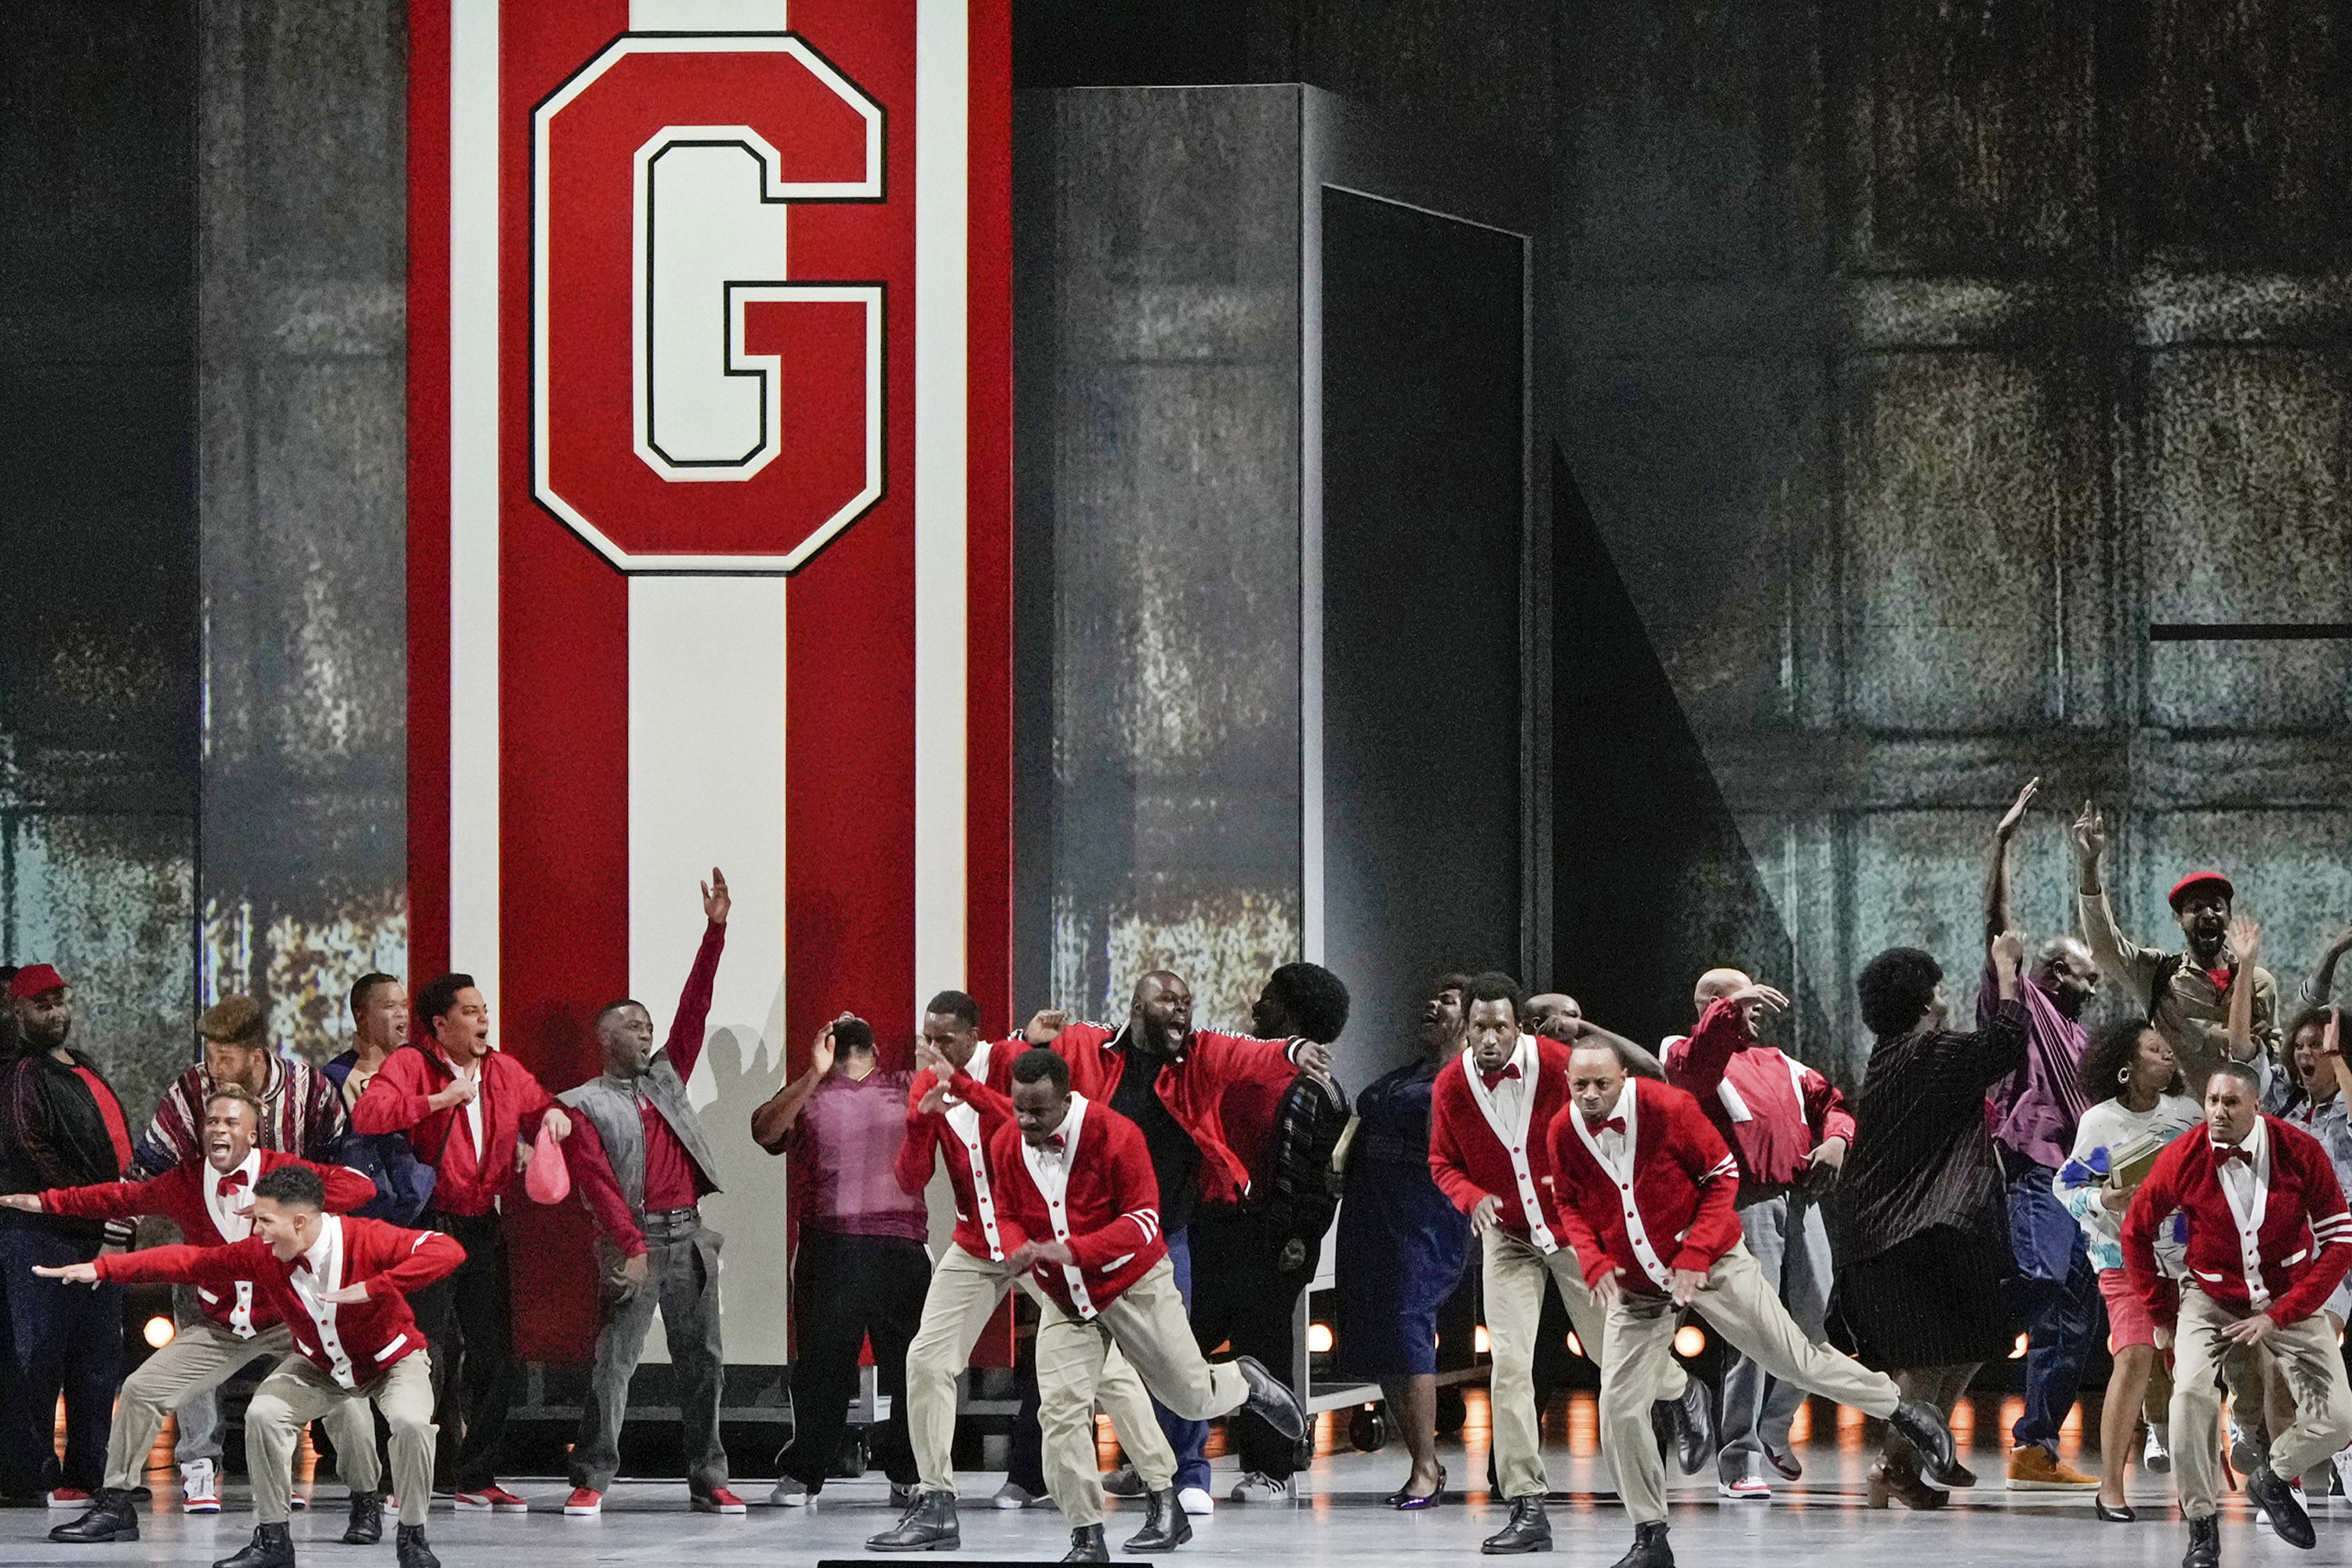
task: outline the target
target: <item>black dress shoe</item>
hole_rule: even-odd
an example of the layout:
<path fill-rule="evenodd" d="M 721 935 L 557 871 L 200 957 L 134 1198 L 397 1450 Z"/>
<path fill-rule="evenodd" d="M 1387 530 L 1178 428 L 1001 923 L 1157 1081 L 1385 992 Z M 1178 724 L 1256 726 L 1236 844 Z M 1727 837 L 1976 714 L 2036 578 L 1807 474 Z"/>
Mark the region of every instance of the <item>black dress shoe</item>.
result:
<path fill-rule="evenodd" d="M 2268 1462 L 2263 1462 L 2245 1473 L 2244 1482 L 2248 1497 L 2263 1510 L 2282 1542 L 2300 1549 L 2312 1549 L 2315 1544 L 2315 1535 L 2308 1515 L 2294 1496 L 2291 1483 L 2280 1477 Z"/>
<path fill-rule="evenodd" d="M 1925 1401 L 1902 1400 L 1887 1424 L 1914 1446 L 1919 1456 L 1921 1471 L 1927 1481 L 1947 1489 L 1960 1483 L 1961 1469 L 1946 1418 L 1937 1406 Z"/>
<path fill-rule="evenodd" d="M 2219 1521 L 2217 1514 L 2189 1521 L 2190 1544 L 2182 1561 L 2182 1568 L 2221 1568 Z"/>
<path fill-rule="evenodd" d="M 1689 1377 L 1684 1394 L 1676 1399 L 1655 1401 L 1653 1405 L 1653 1424 L 1663 1447 L 1673 1449 L 1684 1475 L 1695 1475 L 1704 1467 L 1715 1446 L 1715 1434 L 1708 1387 L 1696 1377 Z"/>
<path fill-rule="evenodd" d="M 1133 1553 L 1149 1553 L 1172 1550 L 1192 1538 L 1192 1530 L 1179 1500 L 1178 1489 L 1171 1487 L 1150 1493 L 1147 1500 L 1147 1515 L 1140 1531 L 1122 1543 L 1121 1551 Z"/>
<path fill-rule="evenodd" d="M 1668 1540 L 1668 1526 L 1664 1521 L 1637 1524 L 1635 1541 L 1632 1549 L 1615 1563 L 1614 1568 L 1674 1568 L 1675 1561 Z"/>
<path fill-rule="evenodd" d="M 1060 1562 L 1065 1563 L 1107 1563 L 1111 1561 L 1105 1538 L 1104 1527 L 1100 1523 L 1074 1529 L 1071 1533 L 1071 1547 Z"/>
<path fill-rule="evenodd" d="M 1255 1358 L 1244 1355 L 1236 1358 L 1234 1363 L 1242 1372 L 1251 1390 L 1244 1406 L 1265 1421 L 1285 1440 L 1295 1443 L 1302 1437 L 1307 1427 L 1307 1412 L 1296 1394 Z"/>
<path fill-rule="evenodd" d="M 137 1512 L 128 1493 L 103 1489 L 95 1493 L 89 1509 L 76 1520 L 49 1531 L 47 1539 L 59 1543 L 97 1543 L 135 1541 L 140 1538 Z"/>
<path fill-rule="evenodd" d="M 348 1524 L 340 1541 L 344 1544 L 371 1545 L 381 1542 L 383 1532 L 383 1496 L 378 1490 L 370 1489 L 353 1490 L 351 1495 Z"/>
<path fill-rule="evenodd" d="M 1515 1554 L 1552 1550 L 1553 1541 L 1543 1498 L 1538 1494 L 1512 1500 L 1510 1520 L 1503 1530 L 1483 1541 L 1480 1551 L 1485 1554 Z"/>
<path fill-rule="evenodd" d="M 867 1549 L 881 1552 L 953 1550 L 960 1548 L 960 1529 L 955 1495 L 948 1491 L 919 1491 L 902 1514 L 898 1525 L 867 1540 Z"/>
<path fill-rule="evenodd" d="M 2128 1506 L 2112 1508 L 2095 1497 L 2095 1513 L 2096 1518 L 2103 1521 L 2113 1522 L 2137 1522 L 2137 1513 Z"/>
<path fill-rule="evenodd" d="M 424 1525 L 398 1524 L 395 1531 L 396 1552 L 396 1568 L 441 1568 L 439 1560 L 427 1544 Z"/>
<path fill-rule="evenodd" d="M 258 1525 L 249 1544 L 231 1557 L 215 1562 L 212 1568 L 294 1568 L 296 1559 L 288 1523 Z"/>

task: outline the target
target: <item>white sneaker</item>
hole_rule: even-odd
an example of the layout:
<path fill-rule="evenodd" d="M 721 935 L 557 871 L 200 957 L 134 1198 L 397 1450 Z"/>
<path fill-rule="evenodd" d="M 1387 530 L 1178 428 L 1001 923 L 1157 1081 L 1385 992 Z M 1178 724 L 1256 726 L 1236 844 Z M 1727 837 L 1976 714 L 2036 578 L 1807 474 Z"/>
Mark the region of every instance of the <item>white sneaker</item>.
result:
<path fill-rule="evenodd" d="M 814 1510 L 817 1499 L 809 1492 L 805 1486 L 795 1479 L 786 1478 L 778 1479 L 767 1499 L 771 1505 Z"/>
<path fill-rule="evenodd" d="M 1213 1513 L 1214 1502 L 1210 1493 L 1204 1489 L 1197 1487 L 1188 1487 L 1179 1489 L 1178 1500 L 1180 1508 L 1187 1516 L 1205 1516 Z"/>
<path fill-rule="evenodd" d="M 2333 1456 L 2332 1462 L 2336 1476 L 2339 1491 L 2348 1499 L 2352 1500 L 2352 1448 L 2348 1448 Z"/>
<path fill-rule="evenodd" d="M 1731 1481 L 1718 1480 L 1718 1495 L 1724 1499 L 1747 1501 L 1769 1501 L 1772 1495 L 1770 1485 L 1761 1478 L 1751 1473 Z"/>
<path fill-rule="evenodd" d="M 1049 1506 L 1048 1500 L 1031 1493 L 1007 1479 L 990 1499 L 992 1506 L 997 1510 L 1011 1510 Z"/>
<path fill-rule="evenodd" d="M 2143 1459 L 2143 1469 L 2149 1474 L 2160 1475 L 2168 1472 L 2171 1464 L 2166 1423 L 2150 1423 Z"/>
<path fill-rule="evenodd" d="M 184 1511 L 190 1513 L 217 1513 L 221 1510 L 215 1461 L 209 1458 L 197 1458 L 180 1465 L 184 1487 Z"/>
<path fill-rule="evenodd" d="M 1257 1471 L 1249 1471 L 1241 1477 L 1228 1493 L 1228 1500 L 1234 1502 L 1270 1501 L 1286 1502 L 1293 1500 L 1292 1482 L 1287 1479 L 1276 1479 Z"/>

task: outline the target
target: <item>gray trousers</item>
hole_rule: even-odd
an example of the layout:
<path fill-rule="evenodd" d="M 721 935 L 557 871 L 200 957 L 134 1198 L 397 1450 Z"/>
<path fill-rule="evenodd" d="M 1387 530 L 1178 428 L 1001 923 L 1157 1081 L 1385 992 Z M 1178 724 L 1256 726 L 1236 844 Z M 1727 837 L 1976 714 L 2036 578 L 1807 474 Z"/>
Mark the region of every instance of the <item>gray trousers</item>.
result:
<path fill-rule="evenodd" d="M 1795 1191 L 1750 1203 L 1739 1210 L 1746 1246 L 1801 1335 L 1810 1342 L 1822 1341 L 1832 1279 L 1831 1247 L 1823 1217 L 1815 1199 Z M 1753 1358 L 1742 1352 L 1732 1361 L 1723 1379 L 1718 1469 L 1727 1483 L 1762 1471 L 1764 1446 L 1788 1452 L 1793 1416 L 1807 1396 L 1804 1388 L 1769 1375 Z"/>
<path fill-rule="evenodd" d="M 691 1491 L 703 1495 L 726 1485 L 730 1476 L 719 1429 L 723 1362 L 719 1284 L 719 1233 L 701 1226 L 698 1211 L 677 1211 L 676 1215 L 638 1215 L 646 1246 L 647 1283 L 632 1296 L 621 1297 L 611 1284 L 620 1261 L 617 1249 L 599 1237 L 596 1248 L 607 1282 L 602 1301 L 589 1399 L 584 1403 L 572 1456 L 571 1482 L 576 1488 L 607 1490 L 619 1468 L 618 1442 L 627 1406 L 629 1387 L 657 1305 L 663 1321 L 681 1415 L 681 1442 Z"/>

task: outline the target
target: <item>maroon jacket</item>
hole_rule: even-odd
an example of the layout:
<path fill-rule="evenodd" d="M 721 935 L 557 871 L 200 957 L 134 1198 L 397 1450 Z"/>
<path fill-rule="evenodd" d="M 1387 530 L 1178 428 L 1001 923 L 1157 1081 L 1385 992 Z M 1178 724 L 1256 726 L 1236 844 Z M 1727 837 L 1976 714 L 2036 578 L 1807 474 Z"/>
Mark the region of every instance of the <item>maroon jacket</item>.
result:
<path fill-rule="evenodd" d="M 221 1289 L 250 1279 L 268 1307 L 291 1327 L 297 1350 L 347 1390 L 373 1383 L 398 1362 L 425 1345 L 404 1297 L 454 1271 L 465 1259 L 463 1247 L 444 1233 L 404 1229 L 358 1216 L 326 1215 L 314 1263 L 309 1254 L 281 1261 L 257 1235 L 230 1246 L 207 1248 L 182 1245 L 100 1257 L 95 1265 L 101 1279 L 190 1283 Z M 364 1282 L 368 1300 L 349 1306 L 313 1306 L 311 1295 Z"/>
<path fill-rule="evenodd" d="M 40 1194 L 45 1212 L 108 1219 L 126 1219 L 150 1214 L 170 1218 L 191 1247 L 215 1248 L 234 1244 L 219 1229 L 205 1198 L 206 1186 L 223 1180 L 200 1155 L 185 1160 L 154 1179 L 54 1189 Z M 237 1337 L 248 1338 L 280 1321 L 278 1312 L 249 1279 L 240 1279 L 226 1289 L 199 1286 L 196 1290 L 205 1316 Z M 373 1181 L 361 1172 L 339 1165 L 310 1164 L 325 1184 L 327 1210 L 348 1214 L 373 1201 L 377 1194 Z M 282 1152 L 256 1148 L 259 1163 L 253 1178 L 286 1164 L 310 1163 Z"/>

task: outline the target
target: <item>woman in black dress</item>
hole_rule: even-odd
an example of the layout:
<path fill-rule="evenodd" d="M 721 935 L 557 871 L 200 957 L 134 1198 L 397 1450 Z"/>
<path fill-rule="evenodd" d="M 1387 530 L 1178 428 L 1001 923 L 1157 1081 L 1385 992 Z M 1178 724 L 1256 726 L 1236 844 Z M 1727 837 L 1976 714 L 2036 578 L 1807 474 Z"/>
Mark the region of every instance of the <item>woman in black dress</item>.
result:
<path fill-rule="evenodd" d="M 1420 1058 L 1380 1078 L 1358 1095 L 1347 1158 L 1348 1183 L 1338 1222 L 1335 1281 L 1339 1308 L 1337 1344 L 1340 1364 L 1358 1376 L 1381 1383 L 1390 1415 L 1403 1436 L 1412 1465 L 1404 1486 L 1388 1500 L 1407 1510 L 1436 1506 L 1446 1478 L 1435 1452 L 1435 1323 L 1438 1311 L 1458 1285 L 1470 1252 L 1469 1223 L 1436 1186 L 1429 1166 L 1431 1100 L 1436 1071 L 1459 1050 L 1465 977 L 1449 973 L 1433 979 L 1420 1026 Z"/>
<path fill-rule="evenodd" d="M 1839 1263 L 1836 1309 L 1864 1362 L 1892 1373 L 1906 1397 L 1931 1401 L 1948 1416 L 1979 1364 L 2007 1354 L 2015 1335 L 2000 1283 L 2012 1268 L 2005 1232 L 2002 1181 L 1982 1110 L 1988 1087 L 2023 1063 L 2028 1039 L 2020 987 L 2022 939 L 2004 931 L 1990 946 L 2002 1002 L 1989 1026 L 1974 1035 L 1948 1032 L 1937 961 L 1916 948 L 1893 948 L 1870 962 L 1857 980 L 1862 1017 L 1875 1037 L 1855 1110 L 1859 1132 L 1843 1172 L 1849 1245 Z M 1890 1430 L 1881 1459 L 1869 1476 L 1868 1506 L 1941 1507 L 1948 1497 L 1922 1480 L 1915 1450 Z"/>

